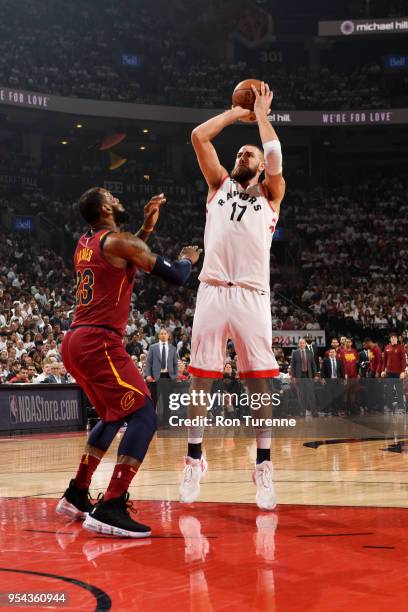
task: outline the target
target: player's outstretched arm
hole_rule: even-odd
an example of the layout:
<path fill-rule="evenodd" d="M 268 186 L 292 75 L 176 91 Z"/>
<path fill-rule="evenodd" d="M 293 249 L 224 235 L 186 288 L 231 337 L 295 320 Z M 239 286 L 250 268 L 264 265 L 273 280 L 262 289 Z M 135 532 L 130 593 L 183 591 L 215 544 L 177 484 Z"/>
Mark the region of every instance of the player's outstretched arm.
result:
<path fill-rule="evenodd" d="M 274 208 L 278 211 L 284 196 L 286 186 L 282 174 L 282 153 L 279 139 L 275 131 L 268 118 L 268 115 L 272 101 L 273 95 L 267 83 L 262 82 L 260 94 L 254 86 L 251 86 L 255 96 L 254 110 L 258 124 L 260 135 L 264 150 L 265 164 L 265 180 L 264 182 L 272 200 Z"/>
<path fill-rule="evenodd" d="M 147 242 L 151 235 L 159 217 L 160 211 L 161 206 L 167 201 L 163 193 L 161 193 L 152 197 L 150 201 L 145 205 L 144 210 L 144 220 L 143 224 L 136 234 L 136 236 L 145 242 Z"/>
<path fill-rule="evenodd" d="M 131 262 L 144 271 L 156 275 L 170 283 L 181 285 L 185 284 L 191 274 L 192 266 L 198 261 L 201 251 L 197 246 L 192 246 L 184 247 L 181 252 L 178 260 L 171 262 L 165 260 L 162 256 L 152 253 L 147 245 L 137 237 L 130 233 L 114 233 L 109 235 L 105 243 L 104 252 L 113 262 L 123 260 Z"/>
<path fill-rule="evenodd" d="M 247 116 L 251 113 L 240 107 L 235 107 L 227 111 L 210 119 L 193 130 L 191 139 L 201 171 L 208 185 L 210 192 L 217 190 L 222 180 L 228 173 L 225 168 L 221 165 L 215 148 L 211 141 L 226 127 Z"/>

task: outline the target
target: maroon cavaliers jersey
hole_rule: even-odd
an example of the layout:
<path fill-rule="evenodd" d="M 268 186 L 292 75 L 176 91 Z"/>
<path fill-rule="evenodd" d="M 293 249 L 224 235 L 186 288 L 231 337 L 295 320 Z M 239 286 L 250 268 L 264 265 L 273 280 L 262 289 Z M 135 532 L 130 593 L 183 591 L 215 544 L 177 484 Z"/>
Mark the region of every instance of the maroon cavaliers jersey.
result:
<path fill-rule="evenodd" d="M 79 239 L 74 256 L 74 261 L 76 276 L 76 307 L 72 327 L 80 325 L 88 325 L 103 326 L 114 330 L 123 335 L 128 319 L 132 292 L 136 271 L 136 267 L 130 263 L 125 269 L 117 268 L 108 262 L 103 256 L 101 247 L 108 234 L 113 233 L 109 230 L 103 229 L 93 234 L 87 233 Z"/>
<path fill-rule="evenodd" d="M 388 344 L 385 348 L 384 352 L 383 369 L 387 369 L 387 373 L 398 374 L 405 371 L 406 367 L 406 363 L 405 350 L 403 346 L 399 344 L 394 345 Z"/>

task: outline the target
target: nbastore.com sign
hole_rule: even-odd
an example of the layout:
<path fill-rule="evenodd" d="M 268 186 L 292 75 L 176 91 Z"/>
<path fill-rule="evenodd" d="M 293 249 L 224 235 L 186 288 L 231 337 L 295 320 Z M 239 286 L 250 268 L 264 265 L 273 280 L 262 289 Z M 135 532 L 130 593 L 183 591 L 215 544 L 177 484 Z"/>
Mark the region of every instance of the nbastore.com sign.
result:
<path fill-rule="evenodd" d="M 338 37 L 347 36 L 388 34 L 408 34 L 408 17 L 400 17 L 402 18 L 379 19 L 357 20 L 331 21 L 320 21 L 318 25 L 318 30 L 319 36 L 334 36 Z"/>
<path fill-rule="evenodd" d="M 61 421 L 65 422 L 79 419 L 79 406 L 77 400 L 46 400 L 40 395 L 12 395 L 9 397 L 10 415 L 10 422 L 15 425 L 25 423 L 46 424 Z"/>
<path fill-rule="evenodd" d="M 77 387 L 53 389 L 48 388 L 42 389 L 35 389 L 23 387 L 16 389 L 15 385 L 11 390 L 0 389 L 0 430 L 58 428 L 80 426 L 84 424 L 84 414 L 81 390 Z"/>

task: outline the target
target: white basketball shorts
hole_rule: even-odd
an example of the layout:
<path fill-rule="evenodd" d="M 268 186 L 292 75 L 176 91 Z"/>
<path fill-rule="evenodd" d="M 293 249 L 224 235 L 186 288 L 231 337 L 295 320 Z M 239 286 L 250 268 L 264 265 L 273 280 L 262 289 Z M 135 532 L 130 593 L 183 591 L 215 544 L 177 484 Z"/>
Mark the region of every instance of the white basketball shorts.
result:
<path fill-rule="evenodd" d="M 279 376 L 279 369 L 272 348 L 272 321 L 269 294 L 236 286 L 230 287 L 201 283 L 198 292 L 192 332 L 191 359 L 189 370 L 194 377 L 222 378 L 225 360 L 227 339 L 233 340 L 237 356 L 237 365 L 240 378 L 266 378 Z"/>

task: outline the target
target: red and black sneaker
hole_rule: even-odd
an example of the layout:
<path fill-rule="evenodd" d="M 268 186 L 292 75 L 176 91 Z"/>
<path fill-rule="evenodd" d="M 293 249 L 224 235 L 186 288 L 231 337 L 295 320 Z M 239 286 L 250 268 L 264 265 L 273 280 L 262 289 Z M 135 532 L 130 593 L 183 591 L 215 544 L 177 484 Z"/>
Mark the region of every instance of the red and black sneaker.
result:
<path fill-rule="evenodd" d="M 56 511 L 57 513 L 65 516 L 71 520 L 79 519 L 80 520 L 84 520 L 94 507 L 94 504 L 92 504 L 90 495 L 88 489 L 82 489 L 78 488 L 74 479 L 71 479 L 69 486 L 59 501 L 56 507 Z"/>
<path fill-rule="evenodd" d="M 103 496 L 98 497 L 98 502 L 87 516 L 83 525 L 85 529 L 106 535 L 116 537 L 142 538 L 151 536 L 151 528 L 132 519 L 129 511 L 132 510 L 132 502 L 129 502 L 129 493 L 125 492 L 119 497 L 104 501 Z"/>

